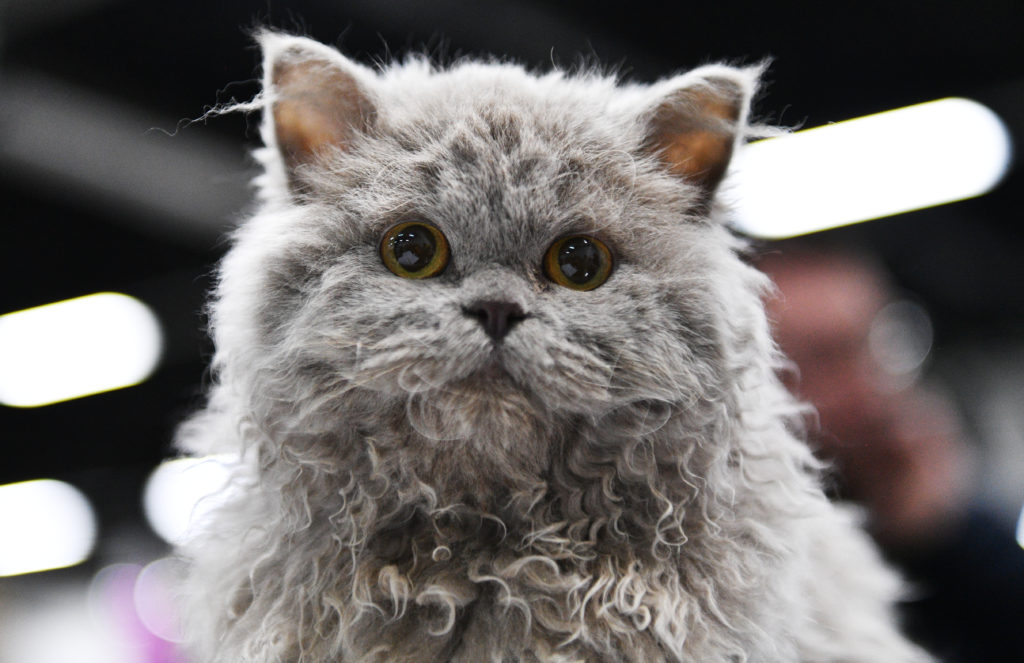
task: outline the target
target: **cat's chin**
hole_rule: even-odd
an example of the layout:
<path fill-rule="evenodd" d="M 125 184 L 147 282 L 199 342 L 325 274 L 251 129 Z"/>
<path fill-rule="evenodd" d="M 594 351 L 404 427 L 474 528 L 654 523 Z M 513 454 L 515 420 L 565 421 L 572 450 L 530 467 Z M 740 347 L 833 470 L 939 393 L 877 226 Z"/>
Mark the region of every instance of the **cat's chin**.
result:
<path fill-rule="evenodd" d="M 494 351 L 490 356 L 480 367 L 467 378 L 467 381 L 475 383 L 474 387 L 488 386 L 496 382 L 504 382 L 513 383 L 513 377 L 506 365 L 506 361 L 498 351 Z"/>
<path fill-rule="evenodd" d="M 560 423 L 559 417 L 544 407 L 533 397 L 516 386 L 506 371 L 498 363 L 434 393 L 411 398 L 405 411 L 408 425 L 427 442 L 413 461 L 424 479 L 438 489 L 441 496 L 455 500 L 467 481 L 475 487 L 470 493 L 487 495 L 495 485 L 511 481 L 528 484 L 542 474 L 549 455 L 551 440 L 556 439 Z"/>
<path fill-rule="evenodd" d="M 447 384 L 443 388 L 412 398 L 409 410 L 411 422 L 416 430 L 426 437 L 437 440 L 475 439 L 488 438 L 496 441 L 505 438 L 509 431 L 536 428 L 538 420 L 547 419 L 548 413 L 527 390 L 518 385 L 504 365 L 498 361 L 490 362 L 471 374 Z"/>

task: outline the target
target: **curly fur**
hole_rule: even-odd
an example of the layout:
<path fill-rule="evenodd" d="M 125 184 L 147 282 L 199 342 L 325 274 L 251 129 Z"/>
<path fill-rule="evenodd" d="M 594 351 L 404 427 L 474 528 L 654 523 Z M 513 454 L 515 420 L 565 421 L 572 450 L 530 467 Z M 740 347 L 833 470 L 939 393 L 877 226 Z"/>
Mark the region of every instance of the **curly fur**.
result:
<path fill-rule="evenodd" d="M 649 87 L 625 87 L 595 73 L 531 75 L 510 64 L 467 62 L 439 71 L 418 60 L 372 72 L 309 40 L 268 33 L 261 38 L 268 65 L 265 93 L 250 106 L 264 109 L 260 210 L 238 230 L 222 268 L 212 311 L 216 379 L 208 407 L 182 428 L 181 445 L 192 453 L 239 453 L 236 499 L 222 508 L 183 552 L 193 564 L 188 621 L 195 660 L 206 662 L 758 662 L 908 663 L 927 660 L 894 629 L 891 604 L 900 588 L 849 515 L 830 505 L 819 488 L 819 466 L 800 438 L 796 405 L 775 377 L 779 362 L 760 302 L 767 280 L 739 259 L 744 245 L 722 225 L 724 210 L 700 203 L 700 188 L 669 172 L 657 155 L 641 149 L 654 107 L 677 91 L 726 85 L 749 100 L 758 71 L 709 66 Z M 269 74 L 274 62 L 306 57 L 346 72 L 374 110 L 372 128 L 354 133 L 344 147 L 295 166 L 282 157 L 270 110 L 278 93 Z M 411 214 L 438 224 L 451 242 L 452 262 L 440 277 L 421 281 L 397 278 L 381 264 L 377 248 L 385 228 Z M 601 236 L 616 251 L 616 271 L 603 287 L 583 293 L 552 285 L 538 272 L 543 253 L 555 238 L 580 231 Z M 517 303 L 528 315 L 497 347 L 462 307 L 489 296 Z M 740 143 L 752 132 L 744 111 L 733 129 Z"/>

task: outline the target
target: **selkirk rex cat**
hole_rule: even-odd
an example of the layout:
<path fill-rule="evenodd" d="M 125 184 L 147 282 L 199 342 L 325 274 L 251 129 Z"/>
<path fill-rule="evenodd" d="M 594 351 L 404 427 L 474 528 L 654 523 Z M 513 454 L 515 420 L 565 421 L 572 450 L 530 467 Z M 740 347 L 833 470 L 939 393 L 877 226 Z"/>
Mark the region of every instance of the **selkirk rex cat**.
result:
<path fill-rule="evenodd" d="M 734 150 L 753 134 L 747 108 L 760 71 L 712 65 L 648 86 L 623 86 L 598 73 L 532 75 L 509 64 L 465 62 L 440 71 L 418 59 L 372 71 L 309 39 L 264 32 L 264 92 L 249 106 L 263 110 L 259 211 L 237 231 L 212 304 L 215 382 L 208 406 L 182 429 L 181 446 L 191 452 L 239 454 L 234 495 L 183 551 L 191 566 L 187 620 L 194 662 L 203 663 L 815 662 L 908 663 L 929 660 L 897 632 L 891 606 L 900 588 L 848 514 L 827 502 L 819 485 L 819 466 L 799 436 L 799 408 L 776 378 L 780 364 L 761 305 L 767 279 L 739 259 L 745 245 L 723 224 L 728 215 L 715 194 Z"/>

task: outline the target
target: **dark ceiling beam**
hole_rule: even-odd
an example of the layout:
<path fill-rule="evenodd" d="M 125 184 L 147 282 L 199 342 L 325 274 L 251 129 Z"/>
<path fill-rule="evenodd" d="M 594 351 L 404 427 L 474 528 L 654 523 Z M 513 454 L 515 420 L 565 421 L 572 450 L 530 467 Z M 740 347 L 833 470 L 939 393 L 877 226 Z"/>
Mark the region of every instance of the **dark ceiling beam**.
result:
<path fill-rule="evenodd" d="M 115 219 L 178 242 L 207 248 L 233 223 L 252 198 L 247 182 L 251 178 L 242 142 L 232 146 L 214 138 L 200 126 L 177 129 L 174 122 L 74 86 L 30 71 L 6 70 L 0 80 L 0 167 L 5 177 L 18 180 L 22 185 L 40 190 L 46 195 L 72 199 L 100 209 Z"/>

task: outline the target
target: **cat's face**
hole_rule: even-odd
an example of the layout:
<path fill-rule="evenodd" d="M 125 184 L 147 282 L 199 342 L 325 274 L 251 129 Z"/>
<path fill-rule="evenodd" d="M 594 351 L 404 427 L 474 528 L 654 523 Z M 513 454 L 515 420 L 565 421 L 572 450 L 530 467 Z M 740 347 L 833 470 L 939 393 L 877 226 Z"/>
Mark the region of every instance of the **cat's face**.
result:
<path fill-rule="evenodd" d="M 709 283 L 727 251 L 721 229 L 704 218 L 711 185 L 681 177 L 651 150 L 649 125 L 637 120 L 635 111 L 615 107 L 615 88 L 606 81 L 539 81 L 515 69 L 474 67 L 438 74 L 407 72 L 379 80 L 350 78 L 346 107 L 355 107 L 350 95 L 362 95 L 358 115 L 372 128 L 333 127 L 327 148 L 308 148 L 310 137 L 297 140 L 282 111 L 272 126 L 287 171 L 290 206 L 255 221 L 273 229 L 260 238 L 258 339 L 283 394 L 316 401 L 321 408 L 401 408 L 418 431 L 435 438 L 468 437 L 485 431 L 535 425 L 537 420 L 584 418 L 594 423 L 617 408 L 700 401 L 721 386 L 718 329 L 722 307 Z"/>

